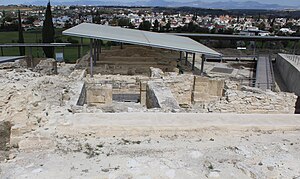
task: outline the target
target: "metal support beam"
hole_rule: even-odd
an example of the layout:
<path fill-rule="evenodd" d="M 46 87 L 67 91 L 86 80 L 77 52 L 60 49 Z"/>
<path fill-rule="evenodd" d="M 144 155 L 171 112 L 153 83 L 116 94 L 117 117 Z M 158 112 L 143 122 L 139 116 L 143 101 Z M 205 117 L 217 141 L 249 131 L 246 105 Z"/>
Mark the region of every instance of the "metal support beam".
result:
<path fill-rule="evenodd" d="M 98 40 L 98 59 L 96 60 L 100 61 L 100 57 L 101 49 L 101 42 L 102 41 Z"/>
<path fill-rule="evenodd" d="M 293 47 L 293 55 L 295 55 L 296 49 L 296 45 L 297 41 L 295 41 Z"/>
<path fill-rule="evenodd" d="M 206 59 L 205 55 L 203 53 L 201 57 L 202 58 L 201 65 L 200 75 L 203 76 L 204 72 L 204 63 Z"/>
<path fill-rule="evenodd" d="M 256 56 L 256 41 L 254 41 L 254 51 L 253 54 L 255 58 Z"/>
<path fill-rule="evenodd" d="M 182 64 L 182 59 L 183 53 L 184 52 L 180 51 L 180 56 L 179 61 L 180 59 L 180 64 Z"/>
<path fill-rule="evenodd" d="M 193 53 L 193 56 L 192 67 L 193 72 L 195 68 L 195 53 Z"/>
<path fill-rule="evenodd" d="M 29 49 L 29 55 L 31 64 L 31 68 L 35 67 L 34 66 L 33 61 L 32 48 L 31 46 Z"/>
<path fill-rule="evenodd" d="M 62 47 L 63 59 L 65 62 L 65 58 L 64 60 L 65 56 L 65 47 Z"/>
<path fill-rule="evenodd" d="M 96 44 L 97 40 L 95 38 L 93 41 L 93 51 L 94 55 L 93 53 L 93 60 L 95 66 L 96 64 L 97 56 L 96 52 L 97 54 L 96 48 Z"/>
<path fill-rule="evenodd" d="M 99 57 L 98 52 L 98 47 L 99 49 L 98 44 L 98 40 L 95 41 L 95 45 L 96 55 L 95 53 L 96 57 L 95 62 L 98 61 L 98 55 Z"/>
<path fill-rule="evenodd" d="M 99 59 L 99 40 L 96 40 L 96 61 L 100 60 Z"/>
<path fill-rule="evenodd" d="M 101 50 L 102 46 L 101 48 L 102 40 L 99 40 L 99 53 L 102 53 L 102 48 Z"/>
<path fill-rule="evenodd" d="M 185 60 L 185 64 L 187 67 L 188 61 L 188 52 L 186 52 Z"/>
<path fill-rule="evenodd" d="M 93 39 L 90 39 L 90 76 L 93 77 Z"/>
<path fill-rule="evenodd" d="M 77 46 L 77 50 L 78 54 L 77 52 L 78 56 L 77 58 L 80 58 L 81 56 L 81 46 Z"/>
<path fill-rule="evenodd" d="M 80 45 L 80 54 L 79 59 L 81 56 L 82 54 L 83 56 L 83 38 L 81 36 L 80 42 L 81 40 Z"/>

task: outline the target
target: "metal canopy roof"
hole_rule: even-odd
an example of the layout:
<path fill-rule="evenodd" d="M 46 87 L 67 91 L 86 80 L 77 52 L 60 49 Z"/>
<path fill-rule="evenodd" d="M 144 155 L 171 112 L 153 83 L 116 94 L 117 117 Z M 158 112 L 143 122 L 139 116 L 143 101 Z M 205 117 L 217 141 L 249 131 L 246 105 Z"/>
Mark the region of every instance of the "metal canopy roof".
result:
<path fill-rule="evenodd" d="M 68 45 L 71 45 L 71 43 L 11 43 L 9 44 L 0 44 L 0 47 L 64 47 Z"/>
<path fill-rule="evenodd" d="M 0 63 L 11 62 L 13 62 L 17 60 L 25 58 L 25 56 L 1 56 L 0 59 Z"/>
<path fill-rule="evenodd" d="M 88 23 L 83 23 L 62 32 L 65 35 L 89 38 L 120 42 L 131 44 L 147 46 L 182 51 L 193 53 L 197 53 L 206 54 L 214 56 L 221 56 L 221 54 L 193 40 L 187 37 L 182 37 L 174 35 L 168 34 L 164 34 L 152 32 L 137 30 L 123 28 L 119 27 L 115 27 Z"/>
<path fill-rule="evenodd" d="M 188 33 L 171 33 L 171 34 L 180 36 L 191 37 L 202 39 L 221 40 L 248 40 L 250 41 L 255 40 L 274 41 L 282 41 L 280 40 L 295 41 L 300 40 L 300 37 L 288 36 L 255 36 L 237 35 L 219 34 L 206 34 Z"/>

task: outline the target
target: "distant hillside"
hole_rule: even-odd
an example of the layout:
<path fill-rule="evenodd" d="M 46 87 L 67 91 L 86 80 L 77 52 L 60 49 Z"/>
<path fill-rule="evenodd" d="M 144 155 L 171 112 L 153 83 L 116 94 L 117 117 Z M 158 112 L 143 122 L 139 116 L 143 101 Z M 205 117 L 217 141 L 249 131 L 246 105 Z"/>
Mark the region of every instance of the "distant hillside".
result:
<path fill-rule="evenodd" d="M 299 8 L 300 10 L 300 7 L 295 7 L 283 6 L 276 4 L 266 4 L 253 1 L 242 2 L 236 1 L 224 1 L 220 0 L 219 2 L 206 2 L 198 0 L 190 2 L 180 2 L 160 0 L 139 1 L 133 2 L 122 2 L 121 0 L 115 1 L 107 1 L 103 0 L 97 1 L 98 0 L 77 1 L 73 1 L 65 2 L 57 1 L 53 0 L 52 3 L 54 5 L 82 5 L 105 6 L 143 6 L 152 7 L 156 6 L 165 7 L 184 7 L 182 6 L 191 7 L 203 8 L 224 9 L 273 9 L 277 10 L 289 8 Z M 45 3 L 40 1 L 36 1 L 29 4 L 40 5 L 45 5 Z"/>

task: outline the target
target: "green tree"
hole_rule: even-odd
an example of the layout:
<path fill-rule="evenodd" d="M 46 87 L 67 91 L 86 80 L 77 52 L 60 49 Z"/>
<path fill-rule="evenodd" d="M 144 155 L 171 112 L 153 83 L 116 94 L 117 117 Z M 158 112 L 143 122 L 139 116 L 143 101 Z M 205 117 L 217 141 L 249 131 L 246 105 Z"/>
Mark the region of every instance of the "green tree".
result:
<path fill-rule="evenodd" d="M 168 33 L 171 29 L 171 25 L 170 21 L 168 21 L 164 28 L 165 28 L 165 29 Z"/>
<path fill-rule="evenodd" d="M 192 19 L 194 21 L 198 20 L 197 19 L 197 15 L 198 17 L 197 13 L 194 13 Z"/>
<path fill-rule="evenodd" d="M 258 26 L 259 30 L 265 30 L 266 26 L 264 22 L 261 22 Z"/>
<path fill-rule="evenodd" d="M 129 28 L 131 29 L 135 29 L 135 27 L 133 23 L 129 22 Z"/>
<path fill-rule="evenodd" d="M 42 36 L 42 42 L 45 43 L 53 43 L 54 41 L 55 34 L 54 27 L 52 19 L 51 7 L 50 2 L 50 0 L 47 5 L 45 16 L 45 19 L 43 23 Z M 54 56 L 54 47 L 43 47 L 43 50 L 47 58 L 53 58 Z"/>
<path fill-rule="evenodd" d="M 2 28 L 3 28 L 5 23 L 5 16 L 6 14 L 4 10 L 2 12 L 2 17 L 1 22 L 2 20 L 1 27 Z"/>
<path fill-rule="evenodd" d="M 126 18 L 122 18 L 118 19 L 118 26 L 122 26 L 120 27 L 128 26 L 126 27 L 130 26 L 130 19 Z"/>
<path fill-rule="evenodd" d="M 187 27 L 189 33 L 190 32 L 194 32 L 197 26 L 198 25 L 195 25 L 193 21 L 190 21 Z"/>
<path fill-rule="evenodd" d="M 38 17 L 36 16 L 31 16 L 27 17 L 27 22 L 25 23 L 29 24 L 33 24 L 34 21 L 38 19 Z"/>
<path fill-rule="evenodd" d="M 144 19 L 142 23 L 140 23 L 139 28 L 141 30 L 150 31 L 151 27 L 151 23 L 149 21 L 145 20 Z"/>
<path fill-rule="evenodd" d="M 159 23 L 157 19 L 154 21 L 153 31 L 156 32 L 160 31 L 159 30 Z"/>
<path fill-rule="evenodd" d="M 18 43 L 24 43 L 23 29 L 22 27 L 21 14 L 19 9 L 18 12 L 18 28 L 19 36 Z M 21 56 L 24 56 L 25 54 L 25 47 L 19 47 L 19 52 Z"/>

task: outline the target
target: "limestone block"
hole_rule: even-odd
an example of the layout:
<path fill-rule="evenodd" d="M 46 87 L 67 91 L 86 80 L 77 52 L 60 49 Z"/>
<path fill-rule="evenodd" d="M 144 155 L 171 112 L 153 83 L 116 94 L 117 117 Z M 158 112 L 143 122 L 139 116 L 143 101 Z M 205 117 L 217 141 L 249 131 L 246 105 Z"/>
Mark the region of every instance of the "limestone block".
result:
<path fill-rule="evenodd" d="M 154 81 L 148 81 L 147 86 L 146 98 L 146 102 L 147 108 L 161 108 L 164 110 L 178 110 L 181 108 L 180 107 L 173 95 L 171 91 L 168 87 L 166 87 L 162 80 L 158 80 Z"/>
<path fill-rule="evenodd" d="M 111 104 L 112 102 L 112 85 L 110 84 L 88 84 L 86 88 L 86 100 L 87 104 L 93 105 L 104 104 Z"/>
<path fill-rule="evenodd" d="M 223 94 L 224 84 L 224 80 L 211 79 L 206 77 L 195 76 L 194 79 L 194 83 L 193 102 L 208 101 L 212 101 L 219 98 L 215 98 L 217 97 L 221 97 Z"/>

